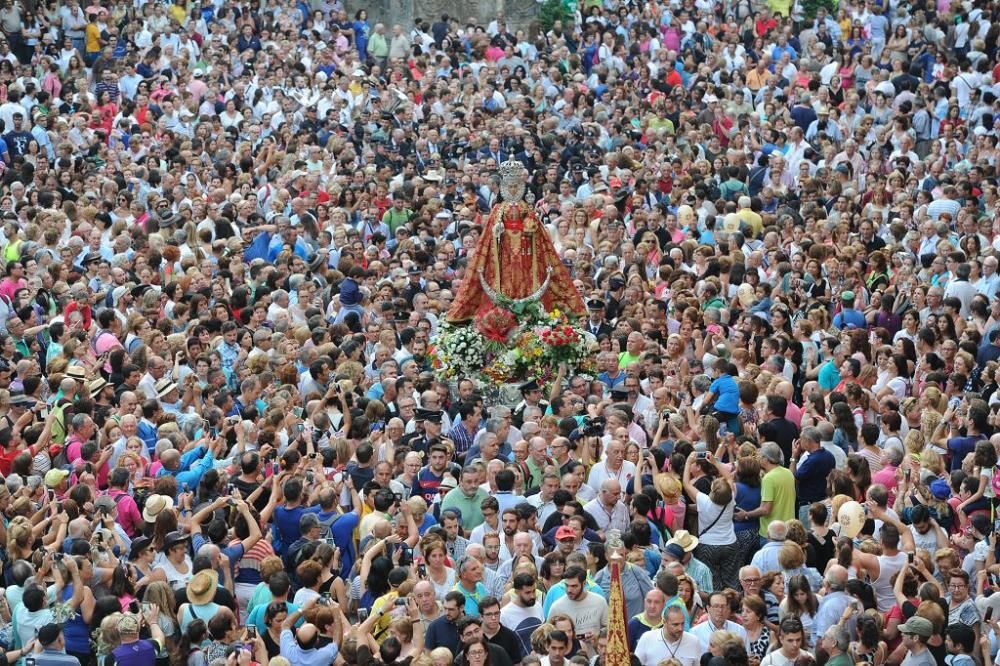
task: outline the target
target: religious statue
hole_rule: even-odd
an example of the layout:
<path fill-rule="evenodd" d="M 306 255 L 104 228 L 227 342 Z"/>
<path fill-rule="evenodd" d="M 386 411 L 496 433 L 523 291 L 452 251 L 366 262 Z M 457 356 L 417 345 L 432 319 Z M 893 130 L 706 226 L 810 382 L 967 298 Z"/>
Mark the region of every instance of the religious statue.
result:
<path fill-rule="evenodd" d="M 534 210 L 524 200 L 526 170 L 519 161 L 506 161 L 499 166 L 501 201 L 491 210 L 466 271 L 465 277 L 447 317 L 452 323 L 469 320 L 495 307 L 499 307 L 516 312 L 527 303 L 540 303 L 545 311 L 558 310 L 572 316 L 583 316 L 586 311 L 582 298 L 572 282 L 567 268 L 562 263 L 547 231 Z"/>

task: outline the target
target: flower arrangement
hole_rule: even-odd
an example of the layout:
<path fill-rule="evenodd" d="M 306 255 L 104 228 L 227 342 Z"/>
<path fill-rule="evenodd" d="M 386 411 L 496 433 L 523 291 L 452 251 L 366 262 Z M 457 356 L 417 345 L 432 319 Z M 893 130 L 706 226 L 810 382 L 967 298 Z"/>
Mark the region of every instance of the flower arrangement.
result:
<path fill-rule="evenodd" d="M 565 364 L 570 371 L 592 372 L 593 353 L 597 343 L 589 333 L 574 326 L 573 322 L 557 310 L 550 312 L 534 308 L 515 313 L 501 305 L 486 311 L 470 325 L 458 327 L 444 322 L 431 343 L 432 366 L 439 378 L 446 381 L 468 376 L 481 386 L 518 383 L 534 379 L 544 386 L 554 381 L 560 364 Z"/>

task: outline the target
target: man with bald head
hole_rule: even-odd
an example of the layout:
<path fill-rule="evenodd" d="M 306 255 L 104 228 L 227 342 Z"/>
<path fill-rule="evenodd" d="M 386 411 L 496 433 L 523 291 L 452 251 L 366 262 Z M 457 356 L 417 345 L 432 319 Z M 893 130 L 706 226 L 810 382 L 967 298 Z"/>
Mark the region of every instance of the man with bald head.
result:
<path fill-rule="evenodd" d="M 785 418 L 793 423 L 797 428 L 801 428 L 802 412 L 800 407 L 793 402 L 793 398 L 794 388 L 791 382 L 785 381 L 781 381 L 775 386 L 774 393 L 784 398 L 787 402 Z"/>
<path fill-rule="evenodd" d="M 428 580 L 424 579 L 417 582 L 412 589 L 411 595 L 416 603 L 419 614 L 419 619 L 423 626 L 425 631 L 429 623 L 441 615 L 441 610 L 440 605 L 437 601 L 433 584 Z"/>
<path fill-rule="evenodd" d="M 533 557 L 537 568 L 540 570 L 543 560 L 534 553 L 534 543 L 529 533 L 521 531 L 516 533 L 513 537 L 513 548 L 510 559 L 508 559 L 501 564 L 497 572 L 504 581 L 508 581 L 512 578 L 514 561 L 524 557 Z"/>
<path fill-rule="evenodd" d="M 280 637 L 280 651 L 281 655 L 297 666 L 325 666 L 333 663 L 339 652 L 338 642 L 333 642 L 321 648 L 316 647 L 319 631 L 314 624 L 307 622 L 298 627 L 293 635 L 292 628 L 306 612 L 315 606 L 320 597 L 313 597 L 301 607 L 288 615 L 282 626 Z M 334 615 L 332 635 L 336 637 L 343 636 L 340 624 L 340 613 L 335 602 L 329 601 L 329 605 L 333 607 Z"/>
<path fill-rule="evenodd" d="M 528 489 L 537 488 L 540 486 L 547 466 L 551 463 L 547 455 L 548 443 L 543 437 L 539 436 L 530 437 L 529 444 L 528 458 L 522 466 L 522 472 L 524 476 L 524 487 L 525 493 L 529 493 Z"/>
<path fill-rule="evenodd" d="M 813 636 L 823 636 L 828 628 L 838 624 L 846 609 L 852 602 L 852 597 L 845 591 L 849 576 L 848 570 L 840 564 L 831 565 L 826 573 L 822 590 L 823 596 L 815 615 L 813 630 Z M 856 614 L 848 622 L 846 627 L 853 637 L 855 635 Z"/>
<path fill-rule="evenodd" d="M 739 571 L 739 579 L 743 597 L 752 596 L 761 597 L 761 573 L 758 567 L 751 565 L 745 565 Z"/>
<path fill-rule="evenodd" d="M 161 467 L 156 476 L 172 475 L 176 478 L 178 489 L 182 489 L 185 484 L 192 490 L 197 488 L 203 475 L 214 465 L 214 447 L 219 446 L 225 446 L 225 438 L 218 438 L 207 445 L 201 445 L 183 454 L 175 449 L 169 449 L 163 452 L 160 457 Z"/>
<path fill-rule="evenodd" d="M 596 521 L 602 537 L 610 529 L 616 529 L 624 532 L 629 528 L 630 522 L 628 509 L 621 500 L 622 490 L 621 484 L 617 479 L 611 478 L 601 482 L 600 490 L 597 497 L 586 504 L 583 509 Z"/>
<path fill-rule="evenodd" d="M 629 620 L 628 629 L 630 648 L 634 652 L 640 637 L 648 631 L 660 629 L 663 624 L 663 612 L 667 599 L 663 592 L 655 587 L 647 592 L 644 599 L 644 612 L 635 615 Z"/>
<path fill-rule="evenodd" d="M 111 457 L 108 464 L 111 469 L 117 467 L 119 459 L 126 449 L 126 443 L 132 437 L 136 437 L 138 432 L 138 421 L 135 416 L 130 413 L 122 417 L 119 425 L 121 433 L 121 437 L 113 444 L 113 449 Z M 147 463 L 151 463 L 152 461 L 148 447 L 142 445 L 138 452 L 141 457 L 145 459 Z"/>

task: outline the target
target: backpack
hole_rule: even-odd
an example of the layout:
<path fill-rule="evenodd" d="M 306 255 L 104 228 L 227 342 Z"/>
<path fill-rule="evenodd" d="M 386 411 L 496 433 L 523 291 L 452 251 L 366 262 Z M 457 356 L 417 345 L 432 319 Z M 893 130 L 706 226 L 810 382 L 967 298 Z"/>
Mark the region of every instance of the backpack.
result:
<path fill-rule="evenodd" d="M 993 469 L 991 480 L 991 486 L 994 492 L 995 496 L 1000 497 L 1000 465 L 995 465 Z"/>
<path fill-rule="evenodd" d="M 52 410 L 53 421 L 51 427 L 51 440 L 64 448 L 67 432 L 65 412 L 66 404 L 61 404 L 57 403 Z M 65 459 L 65 448 L 58 454 L 53 466 L 58 467 L 69 463 Z M 62 463 L 57 462 L 60 456 L 64 459 Z"/>
<path fill-rule="evenodd" d="M 329 517 L 324 519 L 320 519 L 319 522 L 321 530 L 321 538 L 328 539 L 333 539 L 332 527 L 343 514 L 334 513 Z"/>
<path fill-rule="evenodd" d="M 6 332 L 6 321 L 15 313 L 15 309 L 10 298 L 0 293 L 0 328 L 2 328 L 3 332 Z"/>
<path fill-rule="evenodd" d="M 105 329 L 102 329 L 94 336 L 91 342 L 91 348 L 96 357 L 98 355 L 97 344 L 100 339 L 102 335 L 112 335 L 114 338 L 114 334 L 110 331 Z"/>

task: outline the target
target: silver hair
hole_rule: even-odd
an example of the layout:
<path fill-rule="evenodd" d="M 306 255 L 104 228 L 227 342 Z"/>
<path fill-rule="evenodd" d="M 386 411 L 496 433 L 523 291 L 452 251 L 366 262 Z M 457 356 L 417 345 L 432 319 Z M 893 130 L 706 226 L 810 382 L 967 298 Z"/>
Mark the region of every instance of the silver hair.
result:
<path fill-rule="evenodd" d="M 850 642 L 850 637 L 846 630 L 842 627 L 836 625 L 831 627 L 827 630 L 826 635 L 835 641 L 837 649 L 841 652 L 847 652 Z"/>
<path fill-rule="evenodd" d="M 779 466 L 784 464 L 784 457 L 780 447 L 775 442 L 765 442 L 760 449 L 760 453 L 763 458 L 774 464 Z"/>
<path fill-rule="evenodd" d="M 767 529 L 768 537 L 771 541 L 784 541 L 787 537 L 787 533 L 788 529 L 786 523 L 782 521 L 774 521 L 769 524 Z"/>

